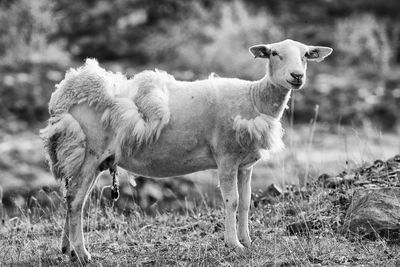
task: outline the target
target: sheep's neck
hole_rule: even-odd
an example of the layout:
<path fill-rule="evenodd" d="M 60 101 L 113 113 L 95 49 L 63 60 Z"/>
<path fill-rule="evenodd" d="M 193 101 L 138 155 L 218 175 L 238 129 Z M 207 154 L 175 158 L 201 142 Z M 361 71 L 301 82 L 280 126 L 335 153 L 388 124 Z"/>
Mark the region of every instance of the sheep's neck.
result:
<path fill-rule="evenodd" d="M 251 92 L 251 97 L 254 105 L 257 110 L 262 113 L 277 119 L 281 118 L 289 100 L 291 94 L 291 90 L 271 83 L 267 76 L 260 80 L 261 81 L 254 82 Z"/>

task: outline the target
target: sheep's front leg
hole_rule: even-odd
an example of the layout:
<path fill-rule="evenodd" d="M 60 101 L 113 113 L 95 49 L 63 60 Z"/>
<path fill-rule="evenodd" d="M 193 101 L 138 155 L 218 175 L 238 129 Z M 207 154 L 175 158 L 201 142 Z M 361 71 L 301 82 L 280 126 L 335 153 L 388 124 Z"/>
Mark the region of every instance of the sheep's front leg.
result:
<path fill-rule="evenodd" d="M 239 249 L 244 249 L 243 245 L 239 241 L 237 236 L 236 225 L 236 214 L 238 203 L 237 173 L 238 171 L 237 167 L 232 161 L 228 160 L 224 160 L 219 163 L 218 169 L 218 174 L 221 192 L 225 206 L 225 235 L 224 233 L 225 242 L 228 246 L 233 247 Z"/>
<path fill-rule="evenodd" d="M 250 207 L 251 197 L 251 184 L 252 168 L 247 169 L 238 169 L 238 178 L 239 200 L 239 207 L 238 234 L 240 242 L 247 247 L 251 246 L 251 240 L 249 234 L 248 215 Z"/>

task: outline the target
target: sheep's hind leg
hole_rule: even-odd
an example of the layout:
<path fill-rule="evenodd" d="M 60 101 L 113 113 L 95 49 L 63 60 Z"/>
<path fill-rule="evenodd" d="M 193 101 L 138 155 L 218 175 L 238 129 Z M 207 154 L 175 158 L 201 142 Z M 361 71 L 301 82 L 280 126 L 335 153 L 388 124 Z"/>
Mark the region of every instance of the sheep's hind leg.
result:
<path fill-rule="evenodd" d="M 229 246 L 240 250 L 244 249 L 243 245 L 239 242 L 237 235 L 236 226 L 236 214 L 238 203 L 237 171 L 238 171 L 236 166 L 229 160 L 222 160 L 218 166 L 218 173 L 221 191 L 223 199 L 225 206 L 225 235 L 224 233 L 225 243 Z"/>
<path fill-rule="evenodd" d="M 251 197 L 251 184 L 252 168 L 247 169 L 239 169 L 238 174 L 238 178 L 239 200 L 239 204 L 238 211 L 239 209 L 238 229 L 238 233 L 239 241 L 247 247 L 251 247 L 251 241 L 249 233 L 248 216 L 249 211 L 250 207 Z"/>
<path fill-rule="evenodd" d="M 70 248 L 69 231 L 69 219 L 70 215 L 69 210 L 67 207 L 66 215 L 65 224 L 64 222 L 64 227 L 62 235 L 61 246 L 61 250 L 63 254 L 66 254 L 70 252 Z"/>
<path fill-rule="evenodd" d="M 69 227 L 69 241 L 71 253 L 71 257 L 73 260 L 77 259 L 81 263 L 86 263 L 90 261 L 91 257 L 85 246 L 83 231 L 83 223 L 82 219 L 83 208 L 91 189 L 93 188 L 93 184 L 95 183 L 97 174 L 98 174 L 96 162 L 94 160 L 86 159 L 82 166 L 82 168 L 79 174 L 71 179 L 67 191 L 67 213 L 69 213 Z"/>
<path fill-rule="evenodd" d="M 69 236 L 70 222 L 70 210 L 71 209 L 67 208 L 66 215 L 65 224 L 64 222 L 64 227 L 62 235 L 61 246 L 61 250 L 63 254 L 69 254 L 70 252 L 70 240 Z M 88 194 L 91 192 L 94 186 L 97 179 L 95 178 L 92 183 L 89 189 Z M 97 178 L 97 174 L 96 172 L 96 176 Z M 69 206 L 70 204 L 66 205 Z M 66 185 L 67 187 L 69 186 L 67 185 Z"/>

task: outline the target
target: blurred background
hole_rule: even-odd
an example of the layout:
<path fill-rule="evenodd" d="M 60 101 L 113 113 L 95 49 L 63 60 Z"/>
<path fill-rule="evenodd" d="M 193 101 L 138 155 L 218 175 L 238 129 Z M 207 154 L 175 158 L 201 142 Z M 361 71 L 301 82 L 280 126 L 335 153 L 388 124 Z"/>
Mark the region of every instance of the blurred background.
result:
<path fill-rule="evenodd" d="M 400 0 L 306 0 L 302 1 L 280 0 L 215 1 L 207 0 L 118 0 L 114 1 L 96 0 L 69 1 L 65 0 L 0 0 L 0 197 L 6 205 L 23 206 L 29 202 L 29 197 L 57 188 L 45 162 L 38 130 L 44 127 L 48 117 L 47 104 L 55 85 L 62 80 L 67 69 L 81 65 L 86 57 L 96 57 L 103 67 L 113 71 L 119 71 L 130 77 L 142 70 L 156 68 L 166 70 L 178 79 L 189 80 L 207 78 L 212 71 L 221 76 L 253 80 L 260 79 L 265 71 L 265 62 L 253 59 L 248 52 L 248 47 L 255 44 L 276 42 L 288 38 L 312 45 L 332 46 L 334 53 L 321 64 L 309 63 L 306 89 L 293 95 L 289 110 L 284 117 L 286 150 L 267 162 L 258 165 L 254 172 L 253 188 L 261 190 L 273 182 L 284 189 L 286 184 L 304 185 L 309 181 L 314 180 L 322 173 L 334 173 L 380 158 L 384 159 L 400 152 Z M 172 198 L 177 198 L 177 191 L 184 183 L 188 192 L 193 188 L 206 194 L 215 194 L 216 175 L 212 170 L 186 177 L 171 188 Z M 164 194 L 166 186 L 154 183 L 151 190 L 156 200 Z M 108 176 L 104 175 L 98 185 L 103 187 L 112 183 Z M 127 188 L 122 193 L 135 194 L 135 189 Z"/>

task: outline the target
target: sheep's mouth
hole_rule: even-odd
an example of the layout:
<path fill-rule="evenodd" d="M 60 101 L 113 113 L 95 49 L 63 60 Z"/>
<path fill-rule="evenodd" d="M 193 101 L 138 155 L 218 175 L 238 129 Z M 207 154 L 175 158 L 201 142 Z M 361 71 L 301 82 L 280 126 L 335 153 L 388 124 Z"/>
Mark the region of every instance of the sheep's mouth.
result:
<path fill-rule="evenodd" d="M 303 84 L 303 82 L 301 81 L 290 81 L 288 80 L 286 81 L 294 87 L 294 89 L 299 89 Z"/>

